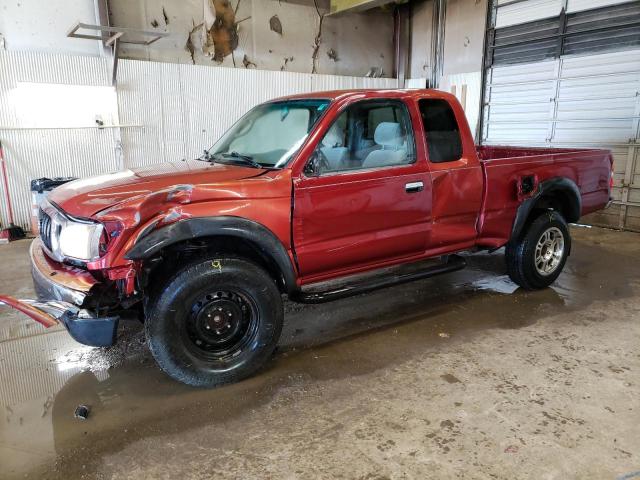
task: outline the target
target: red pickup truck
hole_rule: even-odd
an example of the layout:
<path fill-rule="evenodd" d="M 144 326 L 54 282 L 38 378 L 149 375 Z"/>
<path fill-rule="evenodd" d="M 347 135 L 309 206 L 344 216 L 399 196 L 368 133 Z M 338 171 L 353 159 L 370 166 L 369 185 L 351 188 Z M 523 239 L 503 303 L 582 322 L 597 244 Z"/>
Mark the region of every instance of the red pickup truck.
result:
<path fill-rule="evenodd" d="M 75 340 L 98 347 L 114 344 L 119 319 L 127 310 L 136 312 L 144 322 L 148 344 L 160 367 L 174 379 L 196 386 L 213 386 L 243 378 L 255 372 L 273 353 L 283 325 L 283 294 L 296 302 L 318 303 L 463 268 L 466 262 L 457 252 L 505 247 L 506 267 L 512 281 L 527 289 L 545 288 L 558 277 L 570 253 L 571 241 L 567 224 L 606 206 L 610 200 L 613 158 L 608 150 L 532 148 L 475 146 L 462 108 L 453 95 L 433 90 L 352 90 L 295 95 L 261 104 L 244 115 L 215 145 L 196 160 L 171 162 L 73 182 L 53 190 L 40 211 L 40 237 L 34 240 L 30 252 L 38 301 L 0 297 L 5 302 L 48 327 L 62 321 Z"/>

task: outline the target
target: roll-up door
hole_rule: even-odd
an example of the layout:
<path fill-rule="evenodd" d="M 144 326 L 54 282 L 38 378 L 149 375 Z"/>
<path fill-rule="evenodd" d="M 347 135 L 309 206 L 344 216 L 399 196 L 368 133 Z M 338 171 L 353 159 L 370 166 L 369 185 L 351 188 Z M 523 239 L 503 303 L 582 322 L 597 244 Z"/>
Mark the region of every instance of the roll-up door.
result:
<path fill-rule="evenodd" d="M 613 150 L 615 178 L 614 204 L 610 209 L 589 216 L 583 221 L 593 224 L 640 231 L 640 2 L 606 0 L 494 0 L 487 40 L 482 128 L 482 142 L 486 144 L 507 144 L 557 147 L 562 146 L 590 148 L 604 147 Z"/>

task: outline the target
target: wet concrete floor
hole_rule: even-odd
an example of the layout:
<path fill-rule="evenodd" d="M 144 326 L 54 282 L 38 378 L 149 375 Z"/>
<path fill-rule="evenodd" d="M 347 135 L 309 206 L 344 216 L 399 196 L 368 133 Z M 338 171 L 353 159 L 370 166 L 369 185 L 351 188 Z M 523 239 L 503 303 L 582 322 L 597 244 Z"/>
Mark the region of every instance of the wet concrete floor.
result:
<path fill-rule="evenodd" d="M 255 378 L 214 390 L 198 390 L 175 383 L 156 369 L 137 323 L 124 324 L 117 347 L 98 350 L 75 343 L 62 328 L 46 330 L 17 313 L 0 306 L 0 478 L 175 478 L 302 479 L 315 478 L 376 479 L 640 479 L 640 234 L 573 227 L 573 251 L 564 273 L 552 288 L 535 292 L 518 291 L 505 275 L 502 252 L 473 254 L 467 270 L 319 306 L 287 305 L 286 327 L 275 359 Z M 20 297 L 32 296 L 27 257 L 28 240 L 0 247 L 0 291 Z M 72 415 L 79 404 L 91 406 L 89 419 L 82 421 Z"/>

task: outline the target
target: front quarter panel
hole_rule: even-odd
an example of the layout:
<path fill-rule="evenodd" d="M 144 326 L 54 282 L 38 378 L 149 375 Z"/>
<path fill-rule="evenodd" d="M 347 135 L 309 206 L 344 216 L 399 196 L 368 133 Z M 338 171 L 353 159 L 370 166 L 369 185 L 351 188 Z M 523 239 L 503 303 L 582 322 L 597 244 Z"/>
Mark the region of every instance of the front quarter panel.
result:
<path fill-rule="evenodd" d="M 267 171 L 252 178 L 227 184 L 182 185 L 177 189 L 155 193 L 144 199 L 120 206 L 116 209 L 106 211 L 99 215 L 99 220 L 106 222 L 120 223 L 122 228 L 117 237 L 111 240 L 107 253 L 98 260 L 87 265 L 91 269 L 114 269 L 132 267 L 135 262 L 125 257 L 140 238 L 156 230 L 184 219 L 203 217 L 230 216 L 241 217 L 263 225 L 279 239 L 289 254 L 291 250 L 290 239 L 291 181 L 290 170 Z"/>

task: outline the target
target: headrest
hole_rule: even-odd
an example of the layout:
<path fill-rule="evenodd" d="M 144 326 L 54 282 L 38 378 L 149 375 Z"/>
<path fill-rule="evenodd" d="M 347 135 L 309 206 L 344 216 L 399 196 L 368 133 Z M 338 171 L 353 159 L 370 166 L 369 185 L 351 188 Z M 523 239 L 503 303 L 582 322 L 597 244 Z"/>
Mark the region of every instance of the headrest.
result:
<path fill-rule="evenodd" d="M 379 145 L 386 147 L 400 147 L 405 142 L 401 132 L 401 128 L 399 123 L 389 122 L 381 122 L 377 127 L 374 133 L 374 141 Z"/>
<path fill-rule="evenodd" d="M 326 147 L 335 147 L 342 146 L 343 139 L 344 137 L 344 133 L 340 127 L 335 123 L 327 132 L 321 143 Z"/>

